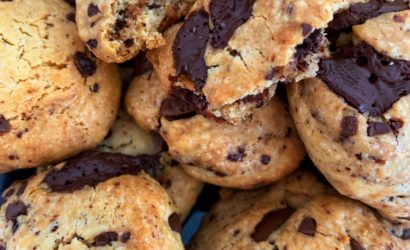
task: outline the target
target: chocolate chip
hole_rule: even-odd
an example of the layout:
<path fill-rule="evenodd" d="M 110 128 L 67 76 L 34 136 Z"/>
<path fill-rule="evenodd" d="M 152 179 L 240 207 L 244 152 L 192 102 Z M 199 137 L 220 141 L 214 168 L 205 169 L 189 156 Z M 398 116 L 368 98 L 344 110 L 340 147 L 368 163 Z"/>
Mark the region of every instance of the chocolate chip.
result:
<path fill-rule="evenodd" d="M 287 8 L 287 12 L 290 16 L 293 12 L 294 10 L 294 5 L 293 4 L 289 4 Z"/>
<path fill-rule="evenodd" d="M 393 17 L 393 21 L 397 23 L 404 23 L 405 22 L 405 18 L 402 16 L 398 15 L 394 15 Z"/>
<path fill-rule="evenodd" d="M 117 19 L 114 25 L 114 29 L 117 34 L 123 29 L 124 29 L 126 25 L 126 21 L 122 19 Z"/>
<path fill-rule="evenodd" d="M 174 213 L 170 215 L 168 219 L 168 223 L 172 230 L 176 232 L 181 233 L 182 227 L 180 215 L 176 213 Z"/>
<path fill-rule="evenodd" d="M 305 217 L 301 223 L 298 228 L 298 232 L 302 233 L 308 236 L 313 237 L 315 236 L 316 230 L 317 224 L 316 226 L 316 221 L 314 218 L 310 217 Z"/>
<path fill-rule="evenodd" d="M 89 90 L 94 93 L 98 93 L 100 88 L 98 83 L 94 83 L 93 85 L 89 87 Z"/>
<path fill-rule="evenodd" d="M 272 158 L 268 155 L 264 154 L 262 156 L 261 154 L 260 162 L 265 165 L 268 165 L 270 163 L 271 159 Z"/>
<path fill-rule="evenodd" d="M 262 107 L 266 100 L 269 99 L 269 88 L 266 88 L 260 93 L 253 95 L 249 95 L 244 97 L 239 100 L 240 103 L 252 103 L 257 107 Z"/>
<path fill-rule="evenodd" d="M 391 128 L 387 122 L 368 122 L 368 126 L 367 131 L 368 136 L 375 136 L 385 134 L 392 132 Z"/>
<path fill-rule="evenodd" d="M 353 136 L 357 134 L 358 130 L 358 121 L 356 117 L 352 116 L 346 116 L 342 118 L 341 125 L 340 137 L 344 139 L 346 139 Z"/>
<path fill-rule="evenodd" d="M 322 47 L 322 44 L 325 39 L 324 35 L 323 34 L 323 30 L 319 29 L 316 29 L 305 38 L 302 44 L 296 46 L 296 52 L 294 56 L 296 62 L 296 66 L 299 70 L 303 70 L 307 69 L 307 64 L 305 60 L 311 54 L 319 52 Z"/>
<path fill-rule="evenodd" d="M 88 77 L 94 75 L 97 69 L 96 62 L 88 57 L 85 53 L 77 52 L 76 53 L 74 56 L 74 62 L 76 67 L 80 74 L 84 77 Z"/>
<path fill-rule="evenodd" d="M 94 49 L 92 48 L 97 48 L 98 46 L 98 41 L 95 39 L 91 39 L 86 42 L 86 44 L 87 44 L 89 48 Z"/>
<path fill-rule="evenodd" d="M 245 151 L 246 150 L 242 147 L 238 147 L 237 150 L 237 152 L 233 153 L 229 153 L 227 157 L 228 160 L 234 162 L 239 162 L 243 161 L 244 157 L 246 156 Z"/>
<path fill-rule="evenodd" d="M 310 24 L 304 23 L 301 24 L 302 35 L 306 37 L 308 35 L 312 32 L 313 28 Z"/>
<path fill-rule="evenodd" d="M 359 242 L 352 238 L 350 238 L 350 246 L 352 250 L 365 250 L 365 249 Z"/>
<path fill-rule="evenodd" d="M 51 229 L 50 231 L 52 232 L 56 232 L 58 230 L 59 226 L 58 225 L 54 225 Z"/>
<path fill-rule="evenodd" d="M 118 241 L 118 234 L 115 232 L 109 231 L 111 232 L 104 232 L 98 235 L 94 238 L 94 243 L 93 241 L 92 246 L 96 247 L 107 246 L 105 245 L 110 245 L 110 243 L 114 241 Z"/>
<path fill-rule="evenodd" d="M 9 155 L 8 158 L 10 160 L 17 160 L 20 158 L 16 155 Z"/>
<path fill-rule="evenodd" d="M 28 182 L 29 181 L 26 180 L 22 181 L 19 188 L 16 193 L 17 196 L 19 196 L 23 194 L 28 184 Z"/>
<path fill-rule="evenodd" d="M 94 187 L 100 183 L 115 177 L 127 174 L 132 175 L 136 175 L 143 171 L 144 171 L 152 176 L 156 176 L 156 170 L 160 164 L 157 156 L 142 155 L 137 157 L 113 153 L 97 152 L 93 151 L 84 153 L 67 161 L 61 169 L 53 169 L 47 173 L 43 181 L 47 183 L 52 192 L 67 193 L 82 189 L 85 186 Z"/>
<path fill-rule="evenodd" d="M 403 229 L 403 231 L 401 237 L 403 240 L 410 240 L 410 228 L 405 228 L 407 229 Z"/>
<path fill-rule="evenodd" d="M 99 10 L 98 6 L 93 4 L 94 3 L 90 3 L 87 10 L 87 13 L 89 17 L 95 16 L 99 11 Z"/>
<path fill-rule="evenodd" d="M 264 216 L 260 222 L 256 226 L 254 231 L 251 236 L 254 241 L 259 242 L 267 240 L 270 234 L 281 227 L 289 218 L 294 212 L 295 210 L 291 208 L 282 208 L 284 209 L 276 210 L 272 211 L 264 215 Z"/>
<path fill-rule="evenodd" d="M 255 0 L 227 0 L 223 1 L 219 0 L 211 0 L 210 4 L 210 8 L 211 18 L 213 25 L 211 45 L 215 48 L 223 48 L 227 46 L 229 41 L 238 27 L 245 23 L 252 15 L 253 7 Z"/>
<path fill-rule="evenodd" d="M 131 233 L 130 232 L 126 232 L 122 234 L 121 237 L 121 242 L 125 243 L 129 241 L 131 237 Z"/>
<path fill-rule="evenodd" d="M 71 22 L 75 23 L 76 22 L 75 17 L 75 13 L 69 13 L 66 15 L 66 19 Z"/>
<path fill-rule="evenodd" d="M 1 114 L 0 115 L 0 136 L 1 136 L 11 131 L 11 126 L 8 120 Z"/>
<path fill-rule="evenodd" d="M 149 10 L 157 9 L 161 7 L 161 5 L 153 3 L 148 5 L 147 6 Z"/>
<path fill-rule="evenodd" d="M 392 105 L 402 97 L 410 93 L 410 63 L 406 61 L 394 59 L 383 55 L 379 53 L 369 45 L 364 43 L 353 46 L 348 46 L 340 49 L 331 58 L 323 60 L 320 64 L 319 76 L 329 87 L 334 92 L 343 98 L 351 106 L 355 108 L 360 112 L 372 116 L 380 116 L 392 107 Z"/>
<path fill-rule="evenodd" d="M 124 42 L 125 47 L 128 48 L 132 47 L 134 44 L 134 39 L 130 38 L 128 40 L 127 38 Z"/>
<path fill-rule="evenodd" d="M 265 75 L 265 79 L 268 80 L 273 80 L 274 77 L 278 74 L 279 70 L 279 69 L 275 67 L 276 68 L 271 68 L 271 70 Z"/>
<path fill-rule="evenodd" d="M 21 216 L 22 215 L 27 215 L 27 206 L 21 201 L 16 201 L 12 203 L 11 203 L 7 206 L 5 215 L 7 220 L 12 222 L 12 233 L 16 232 L 18 228 L 18 224 L 17 217 Z"/>
<path fill-rule="evenodd" d="M 209 15 L 204 9 L 200 9 L 191 13 L 185 21 L 177 34 L 172 48 L 175 67 L 178 76 L 183 75 L 188 76 L 193 82 L 197 90 L 201 89 L 205 84 L 207 77 L 207 68 L 204 57 L 210 34 L 209 23 L 208 24 Z"/>
<path fill-rule="evenodd" d="M 400 119 L 396 119 L 394 118 L 389 120 L 389 124 L 393 131 L 398 132 L 400 128 L 402 128 L 404 124 L 404 122 Z"/>
<path fill-rule="evenodd" d="M 206 109 L 207 104 L 203 97 L 197 96 L 191 91 L 186 89 L 178 88 L 173 88 L 169 94 L 169 95 L 163 102 L 160 109 L 160 114 L 168 120 L 186 119 L 191 117 L 199 113 L 200 113 Z"/>

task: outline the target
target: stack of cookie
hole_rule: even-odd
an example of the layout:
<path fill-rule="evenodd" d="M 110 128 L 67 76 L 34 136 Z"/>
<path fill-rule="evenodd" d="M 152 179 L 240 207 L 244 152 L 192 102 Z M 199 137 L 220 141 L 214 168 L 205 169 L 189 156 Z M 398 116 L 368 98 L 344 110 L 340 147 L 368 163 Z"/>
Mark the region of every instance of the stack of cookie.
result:
<path fill-rule="evenodd" d="M 410 120 L 407 116 L 410 103 L 410 3 L 406 0 L 139 0 L 2 0 L 0 8 L 0 172 L 36 167 L 38 173 L 26 180 L 17 181 L 4 191 L 0 211 L 0 249 L 184 249 L 180 234 L 183 223 L 197 202 L 212 202 L 201 194 L 204 185 L 218 185 L 220 198 L 208 212 L 199 230 L 186 247 L 192 249 L 410 249 L 410 134 Z"/>

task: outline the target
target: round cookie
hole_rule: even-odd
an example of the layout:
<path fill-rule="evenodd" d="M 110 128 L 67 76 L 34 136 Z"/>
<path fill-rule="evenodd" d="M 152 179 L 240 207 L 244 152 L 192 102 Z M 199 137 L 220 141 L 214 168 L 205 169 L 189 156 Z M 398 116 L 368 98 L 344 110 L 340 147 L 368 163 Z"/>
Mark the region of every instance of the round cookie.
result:
<path fill-rule="evenodd" d="M 352 198 L 357 199 L 379 210 L 381 214 L 396 223 L 403 223 L 409 226 L 410 202 L 410 172 L 409 168 L 410 150 L 408 146 L 410 142 L 410 121 L 408 113 L 410 102 L 410 66 L 408 50 L 410 19 L 410 10 L 384 14 L 352 27 L 354 43 L 340 47 L 327 59 L 323 60 L 318 78 L 313 78 L 298 84 L 292 84 L 288 89 L 288 93 L 291 111 L 301 137 L 312 159 L 320 170 L 339 192 Z"/>
<path fill-rule="evenodd" d="M 155 249 L 184 249 L 178 232 L 181 228 L 179 217 L 175 212 L 172 202 L 163 188 L 153 179 L 142 171 L 155 173 L 154 165 L 148 157 L 134 157 L 117 154 L 90 152 L 71 159 L 33 177 L 27 181 L 16 183 L 6 190 L 3 196 L 6 200 L 0 208 L 0 244 L 3 249 Z"/>
<path fill-rule="evenodd" d="M 157 48 L 165 43 L 161 33 L 168 27 L 180 20 L 187 13 L 195 0 L 164 0 L 158 1 L 126 0 L 77 0 L 77 10 L 76 19 L 78 27 L 78 31 L 81 38 L 99 59 L 108 62 L 124 62 L 136 56 L 141 50 Z"/>
<path fill-rule="evenodd" d="M 209 249 L 286 249 L 290 250 L 309 249 L 350 249 L 354 250 L 369 249 L 406 249 L 410 248 L 410 243 L 393 234 L 389 230 L 373 211 L 361 203 L 339 196 L 331 189 L 318 182 L 310 173 L 300 171 L 269 187 L 247 191 L 226 191 L 205 218 L 200 230 L 190 243 L 188 249 L 194 250 Z"/>
<path fill-rule="evenodd" d="M 123 112 L 119 112 L 115 123 L 110 131 L 109 135 L 98 147 L 99 151 L 118 153 L 134 156 L 149 154 L 156 158 L 161 159 L 161 165 L 156 171 L 156 178 L 166 191 L 175 205 L 175 210 L 183 220 L 188 216 L 198 197 L 203 187 L 204 183 L 186 174 L 178 162 L 171 159 L 164 153 L 160 156 L 164 146 L 164 143 L 159 135 L 149 134 L 137 126 L 130 116 Z"/>
<path fill-rule="evenodd" d="M 140 126 L 147 129 L 158 131 L 167 143 L 170 156 L 182 164 L 188 174 L 203 181 L 222 186 L 240 188 L 251 188 L 271 183 L 287 175 L 296 169 L 306 153 L 296 133 L 293 122 L 287 110 L 287 106 L 280 97 L 275 97 L 266 107 L 258 109 L 250 118 L 234 126 L 226 122 L 196 114 L 191 112 L 192 102 L 200 101 L 188 92 L 180 88 L 171 88 L 161 82 L 155 72 L 148 72 L 134 79 L 129 88 L 126 95 L 126 108 Z"/>
<path fill-rule="evenodd" d="M 274 95 L 277 84 L 281 82 L 291 82 L 315 76 L 318 69 L 317 65 L 324 52 L 328 41 L 324 38 L 324 30 L 336 12 L 349 7 L 351 3 L 363 1 L 357 0 L 309 0 L 305 1 L 289 0 L 274 1 L 258 0 L 241 1 L 237 0 L 222 1 L 214 0 L 201 0 L 196 3 L 183 23 L 175 25 L 165 32 L 164 36 L 166 41 L 165 45 L 147 53 L 149 59 L 158 73 L 162 81 L 170 85 L 185 88 L 205 99 L 207 103 L 206 110 L 215 117 L 224 119 L 232 123 L 238 123 L 245 117 L 249 116 L 262 103 L 267 101 Z"/>
<path fill-rule="evenodd" d="M 113 122 L 118 108 L 121 88 L 118 72 L 116 66 L 104 63 L 94 57 L 78 38 L 74 17 L 75 9 L 65 2 L 58 0 L 42 0 L 36 1 L 22 0 L 0 1 L 1 22 L 0 31 L 0 108 L 0 173 L 19 168 L 39 166 L 65 159 L 82 151 L 93 148 L 103 139 Z"/>

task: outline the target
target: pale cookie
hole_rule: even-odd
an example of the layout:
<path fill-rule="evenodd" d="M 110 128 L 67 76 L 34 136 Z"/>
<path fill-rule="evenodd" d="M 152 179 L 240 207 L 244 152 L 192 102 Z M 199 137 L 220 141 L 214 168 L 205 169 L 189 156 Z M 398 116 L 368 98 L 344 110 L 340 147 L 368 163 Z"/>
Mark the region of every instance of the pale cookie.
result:
<path fill-rule="evenodd" d="M 296 169 L 306 153 L 296 133 L 293 122 L 287 110 L 287 106 L 279 96 L 274 98 L 266 107 L 259 109 L 248 119 L 235 126 L 223 121 L 194 114 L 193 103 L 201 103 L 200 99 L 185 89 L 179 88 L 170 89 L 169 85 L 161 83 L 156 73 L 149 72 L 134 79 L 126 95 L 126 108 L 140 126 L 149 129 L 158 131 L 167 143 L 170 156 L 181 163 L 188 174 L 203 181 L 222 186 L 240 188 L 250 188 L 268 184 L 289 174 Z"/>
<path fill-rule="evenodd" d="M 361 25 L 353 27 L 353 36 L 356 43 L 339 48 L 330 58 L 323 60 L 318 78 L 309 79 L 303 83 L 290 85 L 288 93 L 292 114 L 302 139 L 314 163 L 339 192 L 352 198 L 357 199 L 379 210 L 382 215 L 393 221 L 407 224 L 410 228 L 410 159 L 410 119 L 409 115 L 410 95 L 410 62 L 405 60 L 408 55 L 405 41 L 410 40 L 410 33 L 404 24 L 409 22 L 409 10 L 385 14 L 370 20 Z M 397 54 L 404 50 L 406 54 Z"/>
<path fill-rule="evenodd" d="M 74 20 L 75 9 L 62 0 L 15 0 L 13 1 L 0 1 L 0 74 L 0 173 L 19 168 L 38 166 L 62 160 L 85 150 L 93 148 L 103 139 L 113 122 L 119 103 L 121 85 L 116 66 L 104 63 L 94 57 L 83 44 L 78 37 Z"/>
<path fill-rule="evenodd" d="M 123 62 L 135 57 L 141 50 L 157 48 L 165 43 L 162 33 L 165 29 L 180 20 L 187 13 L 195 0 L 158 0 L 154 1 L 142 0 L 77 0 L 77 10 L 76 19 L 78 27 L 78 31 L 81 38 L 99 59 L 108 62 Z"/>
<path fill-rule="evenodd" d="M 179 217 L 175 212 L 172 202 L 163 188 L 153 179 L 142 171 L 155 172 L 154 166 L 148 158 L 141 158 L 109 153 L 92 152 L 81 155 L 42 173 L 35 175 L 27 181 L 16 183 L 6 190 L 3 196 L 6 200 L 0 210 L 0 248 L 9 250 L 18 249 L 129 249 L 184 249 L 179 234 L 181 227 Z"/>
<path fill-rule="evenodd" d="M 189 214 L 203 188 L 203 182 L 200 181 L 186 174 L 178 162 L 171 159 L 164 153 L 160 156 L 164 146 L 164 143 L 159 135 L 149 134 L 137 126 L 130 116 L 123 112 L 119 112 L 115 123 L 110 131 L 109 136 L 99 145 L 98 150 L 107 152 L 111 152 L 134 156 L 146 154 L 154 155 L 159 161 L 161 157 L 161 163 L 156 172 L 156 178 L 165 189 L 174 203 L 176 211 L 181 217 L 183 221 Z"/>
<path fill-rule="evenodd" d="M 227 1 L 213 0 L 198 0 L 183 23 L 171 27 L 164 35 L 166 42 L 164 46 L 148 52 L 148 58 L 152 62 L 162 81 L 174 86 L 185 88 L 204 98 L 207 103 L 206 111 L 219 118 L 223 118 L 231 123 L 239 123 L 243 118 L 248 116 L 274 95 L 277 84 L 281 82 L 291 82 L 315 76 L 318 69 L 317 65 L 325 50 L 327 42 L 324 36 L 324 30 L 332 19 L 335 13 L 350 6 L 353 2 L 364 2 L 360 0 L 308 0 L 304 1 L 294 0 L 269 1 L 263 0 L 231 0 Z M 258 101 L 248 101 L 252 99 Z"/>
<path fill-rule="evenodd" d="M 282 250 L 297 250 L 304 249 L 308 250 L 349 249 L 355 250 L 372 249 L 409 249 L 410 243 L 393 234 L 389 230 L 372 210 L 361 203 L 342 197 L 331 189 L 316 181 L 314 177 L 308 172 L 298 172 L 271 186 L 250 191 L 232 191 L 223 195 L 205 218 L 200 230 L 188 246 L 190 250 L 212 249 L 217 250 L 241 249 Z"/>

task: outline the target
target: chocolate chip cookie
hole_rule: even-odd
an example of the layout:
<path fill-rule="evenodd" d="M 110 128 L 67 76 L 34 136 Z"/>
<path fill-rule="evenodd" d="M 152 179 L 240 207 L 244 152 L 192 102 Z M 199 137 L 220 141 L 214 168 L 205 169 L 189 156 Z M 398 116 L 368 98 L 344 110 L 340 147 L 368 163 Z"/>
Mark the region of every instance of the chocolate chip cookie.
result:
<path fill-rule="evenodd" d="M 179 232 L 181 228 L 180 220 L 165 190 L 153 179 L 146 173 L 155 174 L 155 160 L 148 157 L 135 157 L 118 154 L 95 152 L 89 152 L 71 159 L 33 177 L 26 181 L 14 184 L 4 192 L 3 196 L 5 200 L 0 210 L 0 248 L 5 249 L 158 249 L 183 249 Z"/>
<path fill-rule="evenodd" d="M 121 86 L 116 66 L 103 63 L 92 55 L 78 37 L 76 26 L 73 17 L 76 10 L 63 0 L 41 0 L 37 1 L 15 0 L 13 1 L 0 1 L 0 56 L 1 60 L 0 67 L 0 173 L 19 168 L 38 166 L 61 160 L 87 149 L 94 148 L 105 136 L 113 122 L 118 108 Z"/>
<path fill-rule="evenodd" d="M 227 1 L 205 0 L 196 3 L 183 23 L 178 24 L 170 28 L 164 35 L 166 42 L 164 46 L 148 52 L 148 58 L 152 62 L 162 81 L 176 87 L 187 89 L 206 101 L 205 110 L 214 116 L 228 121 L 232 123 L 237 123 L 254 112 L 255 108 L 260 107 L 275 94 L 276 84 L 297 81 L 305 78 L 315 76 L 318 69 L 317 63 L 325 52 L 327 43 L 324 31 L 336 12 L 348 8 L 355 0 L 340 1 L 318 0 L 297 1 L 293 0 L 270 1 L 262 0 L 231 0 Z"/>
<path fill-rule="evenodd" d="M 136 0 L 77 0 L 77 9 L 76 20 L 78 27 L 78 31 L 82 40 L 86 43 L 89 49 L 100 59 L 107 62 L 123 62 L 132 58 L 138 54 L 141 50 L 157 48 L 165 43 L 162 33 L 165 29 L 180 20 L 188 12 L 194 1 L 195 0 L 162 0 L 158 1 Z"/>
<path fill-rule="evenodd" d="M 172 159 L 165 153 L 160 154 L 166 146 L 158 134 L 149 134 L 137 126 L 130 116 L 124 112 L 120 112 L 109 134 L 103 142 L 98 146 L 98 150 L 106 152 L 120 153 L 127 155 L 136 156 L 148 154 L 157 158 L 161 163 L 156 172 L 156 178 L 166 191 L 175 205 L 175 209 L 183 221 L 187 217 L 196 201 L 203 187 L 203 182 L 200 181 L 186 174 L 178 162 Z"/>
<path fill-rule="evenodd" d="M 185 89 L 181 88 L 173 88 L 165 82 L 161 82 L 155 72 L 148 72 L 134 79 L 126 95 L 126 106 L 128 111 L 142 128 L 158 131 L 167 143 L 170 156 L 182 164 L 188 174 L 203 181 L 222 186 L 240 188 L 251 188 L 257 186 L 266 185 L 287 175 L 296 169 L 306 153 L 296 133 L 293 122 L 287 110 L 287 106 L 279 96 L 275 97 L 267 106 L 259 109 L 249 118 L 234 126 L 224 121 L 205 114 L 199 115 L 195 113 L 195 104 L 200 104 L 202 100 Z"/>
<path fill-rule="evenodd" d="M 331 188 L 319 183 L 309 172 L 298 172 L 269 187 L 247 191 L 230 191 L 222 193 L 222 197 L 205 218 L 201 228 L 188 247 L 193 250 L 210 249 L 286 249 L 290 250 L 309 249 L 350 249 L 354 250 L 371 249 L 409 249 L 410 243 L 403 238 L 393 234 L 390 230 L 371 209 L 360 203 L 338 195 Z"/>
<path fill-rule="evenodd" d="M 410 156 L 409 141 L 410 122 L 408 111 L 410 100 L 410 79 L 409 44 L 410 12 L 408 3 L 399 1 L 372 1 L 368 3 L 351 7 L 357 12 L 347 11 L 340 14 L 345 24 L 354 23 L 353 27 L 339 29 L 354 37 L 347 43 L 336 43 L 334 52 L 320 63 L 319 77 L 306 80 L 301 84 L 293 84 L 288 90 L 291 111 L 299 132 L 312 159 L 321 171 L 337 190 L 343 194 L 363 202 L 379 210 L 382 215 L 393 221 L 409 225 L 410 205 L 410 172 L 408 167 Z M 378 8 L 368 8 L 376 2 L 380 4 Z M 381 14 L 381 10 L 393 10 L 395 11 Z M 358 21 L 351 18 L 363 17 Z M 376 17 L 366 20 L 367 16 Z M 372 14 L 367 12 L 373 9 Z"/>

